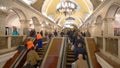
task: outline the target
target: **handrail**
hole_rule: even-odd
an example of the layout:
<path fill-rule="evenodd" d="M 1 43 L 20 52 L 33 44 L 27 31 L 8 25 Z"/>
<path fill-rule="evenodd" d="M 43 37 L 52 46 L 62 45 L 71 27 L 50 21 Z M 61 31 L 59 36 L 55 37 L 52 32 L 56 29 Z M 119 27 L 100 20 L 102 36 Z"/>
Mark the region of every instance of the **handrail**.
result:
<path fill-rule="evenodd" d="M 65 44 L 64 46 L 65 38 L 63 38 L 62 45 L 60 52 L 60 58 L 58 60 L 57 68 L 61 68 L 63 63 L 62 64 L 63 57 L 64 59 L 63 53 L 64 55 Z"/>
<path fill-rule="evenodd" d="M 13 64 L 10 68 L 17 68 L 18 67 L 20 63 L 23 59 L 27 53 L 29 51 L 26 49 L 24 49 L 20 55 Z M 37 40 L 34 38 L 31 40 L 35 42 Z M 36 45 L 36 43 L 33 44 Z M 22 67 L 22 66 L 21 65 L 21 67 Z"/>
<path fill-rule="evenodd" d="M 20 54 L 18 57 L 11 66 L 10 68 L 16 68 L 19 63 L 22 59 L 26 53 L 27 51 L 25 48 Z"/>
<path fill-rule="evenodd" d="M 45 61 L 44 60 L 45 60 L 47 56 L 46 55 L 43 59 L 42 63 L 41 64 L 40 68 L 44 68 L 43 67 Z M 52 43 L 51 43 L 53 40 L 53 38 L 52 38 L 50 44 L 49 42 L 48 51 L 47 49 L 46 54 L 48 54 L 50 48 Z"/>
<path fill-rule="evenodd" d="M 27 51 L 27 49 L 23 49 L 23 50 L 19 52 L 19 51 L 15 54 L 16 56 L 18 52 L 19 53 L 16 59 L 15 60 L 11 60 L 11 58 L 7 63 L 7 64 L 6 63 L 4 67 L 6 67 L 6 65 L 10 63 L 9 62 L 9 61 L 13 61 L 11 65 L 9 65 L 9 67 L 10 68 L 16 68 L 18 66 L 16 65 L 20 65 L 19 64 L 22 60 L 25 55 L 26 55 Z M 23 42 L 25 42 L 24 40 Z M 12 59 L 14 59 L 13 57 Z M 27 38 L 28 38 L 28 37 L 27 36 Z M 33 40 L 34 40 L 34 39 L 33 38 Z M 8 66 L 7 66 L 7 67 L 8 67 Z"/>
<path fill-rule="evenodd" d="M 29 51 L 26 49 L 24 49 L 17 58 L 15 62 L 14 60 L 14 62 L 10 68 L 17 68 L 17 67 L 24 57 L 27 53 Z M 32 41 L 36 41 L 34 37 L 32 40 Z M 36 46 L 36 43 L 35 44 Z"/>
<path fill-rule="evenodd" d="M 65 55 L 66 57 L 66 49 L 67 45 L 66 47 L 67 43 L 67 39 L 66 36 L 64 42 L 63 51 L 62 58 L 60 67 L 58 68 L 64 68 L 65 64 L 66 60 L 65 62 L 66 58 Z"/>
<path fill-rule="evenodd" d="M 63 49 L 63 47 L 61 45 L 63 45 L 61 43 L 64 42 L 63 38 L 59 38 L 57 39 L 57 38 L 52 38 L 45 56 L 40 67 L 43 68 L 47 67 L 49 64 L 46 66 L 46 64 L 49 61 L 48 59 L 52 59 L 53 58 L 53 60 L 52 61 L 50 61 L 51 63 L 56 63 L 56 65 L 52 64 L 51 67 L 53 66 L 53 67 L 55 67 L 55 68 L 60 68 L 61 58 L 62 57 L 62 54 L 61 53 L 62 53 L 61 49 Z M 59 50 L 53 53 L 52 53 L 53 51 L 52 48 L 56 48 L 57 47 L 57 49 Z M 59 41 L 59 43 L 58 43 L 59 45 L 57 46 L 55 42 L 58 42 Z M 51 56 L 51 57 L 48 57 Z M 59 48 L 59 49 L 58 49 Z M 54 60 L 54 61 L 53 61 Z"/>

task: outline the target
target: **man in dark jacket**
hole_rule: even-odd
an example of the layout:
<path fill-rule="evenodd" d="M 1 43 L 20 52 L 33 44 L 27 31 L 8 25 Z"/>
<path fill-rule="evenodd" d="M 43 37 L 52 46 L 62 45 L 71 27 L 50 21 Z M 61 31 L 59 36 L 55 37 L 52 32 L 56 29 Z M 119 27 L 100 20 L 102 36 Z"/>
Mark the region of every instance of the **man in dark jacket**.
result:
<path fill-rule="evenodd" d="M 83 59 L 85 59 L 86 51 L 82 46 L 82 43 L 80 42 L 78 43 L 77 44 L 78 47 L 74 50 L 75 56 L 75 60 L 79 59 L 78 58 L 78 54 L 83 54 Z"/>

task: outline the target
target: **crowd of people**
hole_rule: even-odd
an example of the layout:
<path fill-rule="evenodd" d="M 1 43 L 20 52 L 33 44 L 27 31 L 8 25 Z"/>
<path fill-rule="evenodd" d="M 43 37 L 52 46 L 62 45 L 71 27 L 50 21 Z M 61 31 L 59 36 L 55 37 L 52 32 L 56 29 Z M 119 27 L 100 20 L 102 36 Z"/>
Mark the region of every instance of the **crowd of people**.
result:
<path fill-rule="evenodd" d="M 41 58 L 40 58 L 35 50 L 35 48 L 38 50 L 42 49 L 42 40 L 43 36 L 48 38 L 49 39 L 53 38 L 51 37 L 56 37 L 60 36 L 62 37 L 66 36 L 68 37 L 73 48 L 71 48 L 74 52 L 75 58 L 75 62 L 73 62 L 72 66 L 75 66 L 72 68 L 87 68 L 86 55 L 87 55 L 86 48 L 84 40 L 84 37 L 90 37 L 90 34 L 88 30 L 85 34 L 85 32 L 81 32 L 78 30 L 70 30 L 66 32 L 63 31 L 59 32 L 55 30 L 52 34 L 52 32 L 46 32 L 48 31 L 42 32 L 44 31 L 36 32 L 35 29 L 32 30 L 31 30 L 29 35 L 30 37 L 34 37 L 37 41 L 37 45 L 38 43 L 37 47 L 34 45 L 30 38 L 28 39 L 26 45 L 27 43 L 27 49 L 29 50 L 27 56 L 27 60 L 32 66 L 36 68 L 37 66 L 37 62 L 41 60 Z M 19 34 L 15 28 L 14 29 L 12 34 L 15 35 L 19 35 Z M 82 67 L 82 61 L 85 65 L 86 63 L 86 67 Z"/>
<path fill-rule="evenodd" d="M 86 31 L 86 33 L 80 32 L 80 30 L 72 30 L 74 31 L 71 30 L 67 32 L 68 37 L 72 46 L 71 45 L 71 49 L 74 51 L 75 58 L 75 62 L 72 63 L 72 68 L 88 68 L 87 65 L 88 66 L 86 61 L 87 57 L 86 59 L 87 54 L 86 49 L 84 38 L 85 37 L 90 37 L 90 32 L 89 35 Z M 86 65 L 85 67 L 83 67 L 82 63 L 83 65 L 83 62 L 85 66 Z"/>

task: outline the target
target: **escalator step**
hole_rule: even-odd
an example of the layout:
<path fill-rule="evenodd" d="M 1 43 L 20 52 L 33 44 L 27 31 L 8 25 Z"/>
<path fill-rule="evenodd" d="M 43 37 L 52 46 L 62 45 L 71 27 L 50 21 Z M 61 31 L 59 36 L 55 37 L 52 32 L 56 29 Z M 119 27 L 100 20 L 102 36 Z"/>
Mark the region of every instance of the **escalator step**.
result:
<path fill-rule="evenodd" d="M 75 60 L 74 58 L 67 58 L 67 61 L 72 62 L 76 61 Z"/>
<path fill-rule="evenodd" d="M 66 63 L 67 66 L 71 66 L 72 63 Z"/>
<path fill-rule="evenodd" d="M 69 50 L 67 51 L 69 52 L 73 52 L 75 51 Z"/>
<path fill-rule="evenodd" d="M 67 52 L 67 54 L 72 55 L 74 55 L 74 52 Z"/>
<path fill-rule="evenodd" d="M 74 58 L 76 56 L 72 55 L 67 55 L 68 58 Z"/>
<path fill-rule="evenodd" d="M 73 63 L 66 63 L 66 68 L 71 68 L 71 64 Z"/>

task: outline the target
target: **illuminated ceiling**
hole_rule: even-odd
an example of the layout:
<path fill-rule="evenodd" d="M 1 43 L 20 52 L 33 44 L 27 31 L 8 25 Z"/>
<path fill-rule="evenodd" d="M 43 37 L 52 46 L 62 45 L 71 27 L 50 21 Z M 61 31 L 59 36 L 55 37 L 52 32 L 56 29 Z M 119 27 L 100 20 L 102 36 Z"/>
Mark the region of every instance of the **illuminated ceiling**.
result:
<path fill-rule="evenodd" d="M 53 20 L 54 22 L 55 20 L 55 23 L 61 26 L 64 26 L 66 21 L 65 19 L 69 17 L 64 15 L 65 14 L 61 14 L 57 12 L 56 11 L 56 6 L 63 0 L 45 0 L 45 1 L 42 7 L 42 13 L 46 16 L 47 16 Z M 90 1 L 88 0 L 73 0 L 79 7 L 80 9 L 76 11 L 73 15 L 69 16 L 75 18 L 75 19 L 76 20 L 72 21 L 74 25 L 78 26 L 79 27 L 85 20 L 93 11 L 93 7 Z"/>
<path fill-rule="evenodd" d="M 61 14 L 57 12 L 56 13 L 56 8 L 58 4 L 62 1 L 64 0 L 30 0 L 32 1 L 29 0 L 32 5 L 31 6 L 35 8 L 37 10 L 43 12 L 41 13 L 55 22 L 55 23 L 61 26 L 64 26 L 66 22 L 66 18 L 68 18 L 68 16 L 63 15 L 65 14 Z M 72 17 L 76 20 L 72 20 L 72 24 L 76 25 L 78 27 L 84 23 L 84 22 L 93 11 L 93 6 L 90 0 L 70 0 L 73 1 L 79 6 L 79 10 L 78 10 L 73 14 L 69 17 Z M 91 1 L 93 2 L 95 0 Z M 22 0 L 24 1 L 26 0 Z M 71 21 L 70 19 L 69 21 Z"/>

